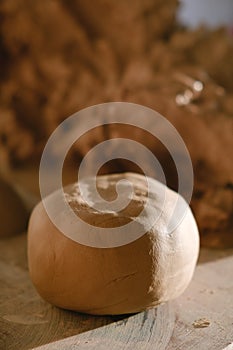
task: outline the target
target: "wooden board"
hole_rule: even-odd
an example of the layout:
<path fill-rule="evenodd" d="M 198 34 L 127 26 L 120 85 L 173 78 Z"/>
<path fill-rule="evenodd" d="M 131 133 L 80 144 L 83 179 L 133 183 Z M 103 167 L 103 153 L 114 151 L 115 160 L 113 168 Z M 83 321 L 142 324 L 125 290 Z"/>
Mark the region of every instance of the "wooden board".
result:
<path fill-rule="evenodd" d="M 233 349 L 233 250 L 219 251 L 202 250 L 199 263 L 193 281 L 185 293 L 176 300 L 152 310 L 129 316 L 105 317 L 95 317 L 59 309 L 48 304 L 40 298 L 32 285 L 28 274 L 26 254 L 26 234 L 13 238 L 0 240 L 0 350 L 22 350 L 37 348 L 41 350 L 89 349 L 108 350 L 128 349 L 139 350 L 150 349 L 163 350 L 209 350 Z M 210 323 L 206 328 L 196 328 L 193 323 L 203 318 Z"/>

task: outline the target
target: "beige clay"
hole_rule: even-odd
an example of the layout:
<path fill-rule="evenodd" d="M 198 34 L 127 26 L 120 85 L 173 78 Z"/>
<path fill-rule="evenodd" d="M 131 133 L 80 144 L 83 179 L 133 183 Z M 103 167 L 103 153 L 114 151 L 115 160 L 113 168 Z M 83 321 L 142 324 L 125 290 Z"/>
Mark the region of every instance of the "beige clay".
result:
<path fill-rule="evenodd" d="M 56 228 L 47 215 L 42 202 L 37 205 L 33 212 L 30 220 L 28 236 L 28 254 L 30 275 L 37 290 L 42 297 L 49 302 L 59 307 L 97 315 L 133 313 L 153 307 L 177 297 L 186 289 L 193 275 L 199 251 L 199 236 L 195 220 L 189 207 L 180 225 L 171 234 L 165 233 L 169 220 L 169 210 L 178 195 L 166 187 L 166 202 L 161 216 L 154 226 L 140 238 L 128 244 L 112 248 L 96 248 L 80 244 L 68 238 Z M 65 188 L 66 198 L 76 214 L 90 224 L 104 228 L 117 227 L 136 219 L 142 210 L 147 194 L 147 185 L 144 176 L 132 173 L 97 176 L 97 187 L 104 198 L 110 200 L 114 200 L 116 183 L 123 178 L 130 180 L 134 187 L 133 197 L 129 205 L 119 213 L 100 213 L 84 204 L 75 184 Z M 157 194 L 159 183 L 151 179 L 153 190 L 150 201 L 150 212 L 155 214 L 162 204 Z"/>

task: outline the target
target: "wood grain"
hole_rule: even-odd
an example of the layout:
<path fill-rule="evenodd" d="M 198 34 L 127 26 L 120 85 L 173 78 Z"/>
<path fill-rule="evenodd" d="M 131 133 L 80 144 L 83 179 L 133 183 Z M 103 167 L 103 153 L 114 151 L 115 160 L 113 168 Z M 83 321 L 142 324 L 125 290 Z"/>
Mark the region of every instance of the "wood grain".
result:
<path fill-rule="evenodd" d="M 197 268 L 193 281 L 185 293 L 178 299 L 154 309 L 133 315 L 126 315 L 115 317 L 96 317 L 63 310 L 54 307 L 43 301 L 39 296 L 32 285 L 28 274 L 26 254 L 26 234 L 17 237 L 6 239 L 0 241 L 0 350 L 38 349 L 43 350 L 87 349 L 110 350 L 126 349 L 141 350 L 147 349 L 166 350 L 216 350 L 233 350 L 233 250 L 215 251 L 202 250 L 200 258 L 201 263 Z M 202 318 L 206 319 L 211 323 L 205 328 L 195 328 L 193 323 Z"/>

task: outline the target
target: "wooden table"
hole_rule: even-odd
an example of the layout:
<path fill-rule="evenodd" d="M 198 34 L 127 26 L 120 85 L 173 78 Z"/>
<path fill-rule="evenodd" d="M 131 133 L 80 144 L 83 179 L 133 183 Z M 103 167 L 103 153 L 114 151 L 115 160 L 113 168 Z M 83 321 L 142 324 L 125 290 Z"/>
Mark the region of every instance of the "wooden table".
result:
<path fill-rule="evenodd" d="M 37 348 L 41 350 L 73 349 L 122 350 L 126 349 L 141 350 L 148 349 L 163 350 L 212 350 L 233 349 L 233 250 L 219 251 L 202 250 L 197 269 L 193 281 L 185 293 L 176 300 L 151 310 L 136 314 L 111 317 L 96 317 L 63 310 L 52 306 L 41 299 L 33 287 L 28 274 L 26 254 L 26 234 L 17 237 L 0 240 L 0 350 L 23 350 Z"/>

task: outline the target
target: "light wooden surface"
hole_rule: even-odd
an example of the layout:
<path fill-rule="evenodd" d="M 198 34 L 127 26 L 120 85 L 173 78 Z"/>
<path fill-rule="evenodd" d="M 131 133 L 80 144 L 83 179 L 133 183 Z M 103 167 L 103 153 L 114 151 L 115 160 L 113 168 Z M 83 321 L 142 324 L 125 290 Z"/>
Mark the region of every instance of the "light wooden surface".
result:
<path fill-rule="evenodd" d="M 118 350 L 130 349 L 137 350 L 151 349 L 159 350 L 163 349 L 172 350 L 212 350 L 233 349 L 233 250 L 219 251 L 202 250 L 199 263 L 193 280 L 187 291 L 178 299 L 155 309 L 129 316 L 107 317 L 95 317 L 62 310 L 52 306 L 42 300 L 33 287 L 30 281 L 27 269 L 26 250 L 26 234 L 13 238 L 0 240 L 0 350 L 24 350 L 39 347 L 40 350 L 89 349 L 108 350 Z M 208 326 L 204 328 L 196 328 L 195 324 L 201 326 L 203 317 Z"/>

